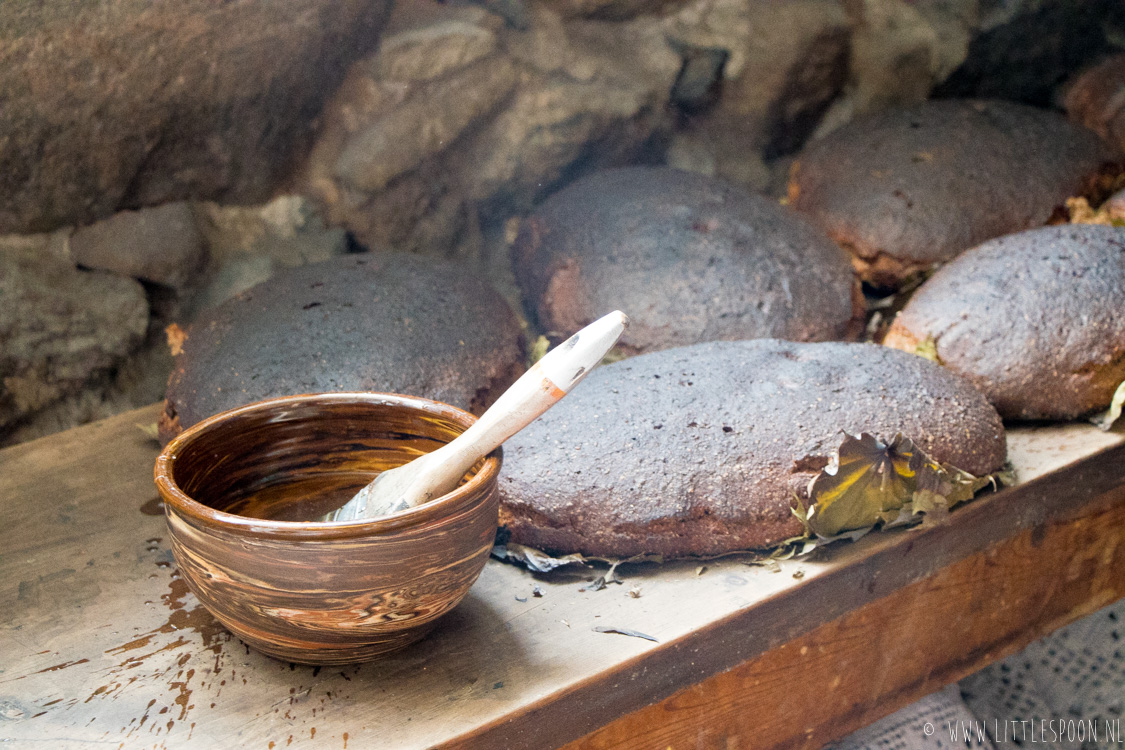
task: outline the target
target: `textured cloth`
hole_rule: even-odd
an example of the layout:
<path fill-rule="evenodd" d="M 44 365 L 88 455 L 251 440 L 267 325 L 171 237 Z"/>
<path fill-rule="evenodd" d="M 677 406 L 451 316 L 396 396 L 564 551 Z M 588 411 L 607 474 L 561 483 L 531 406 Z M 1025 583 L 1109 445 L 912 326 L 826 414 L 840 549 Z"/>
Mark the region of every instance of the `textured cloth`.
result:
<path fill-rule="evenodd" d="M 1121 750 L 1125 715 L 1125 600 L 1121 600 L 1028 646 L 1025 650 L 986 668 L 852 734 L 831 746 L 835 750 L 925 750 L 956 747 L 1001 750 L 1006 746 L 1054 750 Z"/>

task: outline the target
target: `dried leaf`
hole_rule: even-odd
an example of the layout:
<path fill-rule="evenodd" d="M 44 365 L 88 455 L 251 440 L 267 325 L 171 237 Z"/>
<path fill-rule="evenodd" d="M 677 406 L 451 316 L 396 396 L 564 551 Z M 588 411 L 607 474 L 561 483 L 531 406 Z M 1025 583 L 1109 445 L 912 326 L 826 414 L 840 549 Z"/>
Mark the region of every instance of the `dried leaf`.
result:
<path fill-rule="evenodd" d="M 871 435 L 865 433 L 857 438 L 847 436 L 828 466 L 812 479 L 809 486 L 810 507 L 806 519 L 809 527 L 817 536 L 830 537 L 847 530 L 867 528 L 896 517 L 904 502 L 913 492 L 914 469 L 911 465 L 912 453 L 901 444 L 899 436 L 887 446 Z"/>
<path fill-rule="evenodd" d="M 605 575 L 602 575 L 592 581 L 579 589 L 580 592 L 591 591 L 599 591 L 605 589 L 607 585 L 607 580 Z M 616 583 L 622 583 L 618 580 L 616 581 L 610 581 Z"/>
<path fill-rule="evenodd" d="M 523 565 L 534 572 L 546 573 L 561 567 L 572 565 L 583 565 L 587 563 L 586 557 L 576 553 L 559 557 L 553 557 L 536 549 L 515 543 L 510 543 L 494 546 L 492 550 L 492 556 L 503 561 L 515 562 Z"/>
<path fill-rule="evenodd" d="M 1100 429 L 1104 431 L 1110 430 L 1122 413 L 1123 407 L 1125 407 L 1125 382 L 1122 382 L 1115 391 L 1108 410 L 1103 414 L 1092 420 L 1095 425 Z"/>
<path fill-rule="evenodd" d="M 535 363 L 542 358 L 546 354 L 550 347 L 550 341 L 546 336 L 540 335 L 534 342 L 530 348 L 528 356 L 528 361 L 529 365 Z"/>
<path fill-rule="evenodd" d="M 659 643 L 658 639 L 652 636 L 633 630 L 608 626 L 597 626 L 592 629 L 600 633 L 614 633 L 643 639 Z"/>
<path fill-rule="evenodd" d="M 753 567 L 764 567 L 773 573 L 777 573 L 781 571 L 781 567 L 776 559 L 768 558 L 760 558 L 758 559 L 743 562 L 745 565 Z"/>
<path fill-rule="evenodd" d="M 937 352 L 936 341 L 932 336 L 927 336 L 924 340 L 915 345 L 914 354 L 935 362 L 942 364 Z"/>
<path fill-rule="evenodd" d="M 1090 224 L 1121 227 L 1125 225 L 1125 219 L 1119 214 L 1119 210 L 1115 211 L 1116 206 L 1109 200 L 1096 210 L 1092 208 L 1085 197 L 1075 197 L 1066 199 L 1066 206 L 1069 216 L 1069 224 Z"/>
<path fill-rule="evenodd" d="M 995 481 L 995 477 L 976 477 L 955 467 L 938 463 L 900 434 L 886 444 L 874 436 L 864 433 L 858 437 L 847 435 L 829 465 L 809 483 L 810 504 L 807 510 L 801 504 L 793 511 L 803 521 L 808 530 L 824 541 L 868 530 L 878 525 L 891 526 L 915 523 L 920 513 L 943 514 L 951 507 L 972 498 L 977 491 Z"/>
<path fill-rule="evenodd" d="M 145 424 L 135 423 L 135 426 L 149 438 L 153 440 L 159 440 L 158 424 L 155 422 Z"/>

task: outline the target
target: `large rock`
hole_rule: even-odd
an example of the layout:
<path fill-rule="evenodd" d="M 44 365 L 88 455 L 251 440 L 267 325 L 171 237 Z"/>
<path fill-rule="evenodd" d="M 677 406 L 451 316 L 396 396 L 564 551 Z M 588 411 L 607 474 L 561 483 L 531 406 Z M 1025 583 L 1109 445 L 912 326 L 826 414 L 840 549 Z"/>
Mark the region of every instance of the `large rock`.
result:
<path fill-rule="evenodd" d="M 564 26 L 547 14 L 542 14 L 536 30 L 510 43 L 514 55 L 532 70 L 505 109 L 451 160 L 458 172 L 465 175 L 467 197 L 484 205 L 485 214 L 495 215 L 514 210 L 523 211 L 550 193 L 577 170 L 587 171 L 596 165 L 626 162 L 640 145 L 667 124 L 664 109 L 680 63 L 656 23 L 638 21 L 623 25 L 577 21 Z M 560 48 L 553 50 L 542 36 L 549 34 Z"/>
<path fill-rule="evenodd" d="M 1041 105 L 1051 104 L 1057 87 L 1071 74 L 1088 63 L 1113 50 L 1115 45 L 1108 31 L 1125 25 L 1125 5 L 1118 0 L 1008 0 L 1004 2 L 981 3 L 979 23 L 963 62 L 935 91 L 940 96 L 970 96 L 1008 98 Z"/>
<path fill-rule="evenodd" d="M 605 20 L 622 20 L 644 14 L 652 14 L 661 12 L 683 2 L 683 0 L 544 0 L 546 5 L 563 17 L 584 17 Z"/>
<path fill-rule="evenodd" d="M 137 281 L 104 272 L 78 270 L 65 256 L 65 240 L 58 236 L 43 235 L 23 238 L 0 237 L 0 418 L 0 432 L 76 392 L 122 363 L 142 342 L 149 319 L 149 306 L 143 289 Z"/>
<path fill-rule="evenodd" d="M 848 104 L 853 114 L 862 114 L 893 105 L 915 104 L 926 100 L 934 86 L 945 80 L 966 58 L 977 14 L 977 0 L 923 0 L 919 2 L 902 0 L 863 0 L 852 5 L 855 28 L 849 77 L 850 93 Z"/>
<path fill-rule="evenodd" d="M 738 162 L 738 151 L 756 150 L 771 156 L 795 150 L 813 130 L 824 112 L 841 90 L 847 78 L 851 28 L 842 3 L 832 0 L 806 0 L 748 3 L 731 0 L 702 0 L 687 6 L 664 22 L 669 36 L 687 50 L 721 50 L 728 54 L 722 72 L 722 95 L 702 129 L 712 134 L 722 176 L 739 179 L 722 168 L 725 164 Z"/>
<path fill-rule="evenodd" d="M 268 279 L 280 269 L 297 267 L 326 260 L 347 253 L 349 245 L 345 229 L 327 226 L 308 199 L 294 195 L 285 195 L 259 206 L 224 206 L 209 202 L 195 205 L 196 220 L 202 231 L 211 257 L 206 286 L 196 292 L 182 311 L 181 320 L 190 320 L 208 308 L 213 307 Z"/>
<path fill-rule="evenodd" d="M 191 206 L 183 201 L 152 208 L 118 213 L 107 219 L 77 230 L 70 239 L 71 256 L 80 266 L 107 271 L 178 289 L 198 280 L 198 275 L 206 261 L 206 249 Z"/>
<path fill-rule="evenodd" d="M 0 212 L 0 232 L 31 232 L 90 222 L 122 209 L 162 203 L 189 196 L 244 202 L 265 200 L 289 167 L 323 101 L 341 79 L 347 63 L 373 47 L 388 0 L 247 0 L 235 3 L 205 0 L 153 3 L 143 0 L 49 0 L 0 4 Z"/>
<path fill-rule="evenodd" d="M 620 23 L 579 20 L 566 21 L 546 7 L 527 8 L 527 29 L 515 29 L 480 7 L 414 2 L 397 7 L 377 54 L 355 64 L 325 112 L 320 133 L 302 176 L 303 190 L 318 202 L 329 222 L 346 226 L 362 244 L 446 255 L 474 255 L 480 251 L 479 219 L 500 219 L 531 206 L 577 169 L 625 160 L 670 122 L 664 108 L 681 62 L 665 40 L 659 19 L 646 18 Z"/>

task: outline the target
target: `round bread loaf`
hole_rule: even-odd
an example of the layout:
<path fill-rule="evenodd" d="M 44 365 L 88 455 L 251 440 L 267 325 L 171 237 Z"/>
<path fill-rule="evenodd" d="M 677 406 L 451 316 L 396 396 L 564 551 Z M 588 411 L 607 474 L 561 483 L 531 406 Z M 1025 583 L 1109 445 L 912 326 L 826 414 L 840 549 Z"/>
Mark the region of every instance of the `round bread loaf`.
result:
<path fill-rule="evenodd" d="M 515 315 L 502 297 L 464 263 L 390 253 L 351 254 L 285 271 L 208 312 L 191 325 L 174 364 L 159 425 L 161 439 L 166 442 L 182 430 L 213 414 L 264 398 L 299 393 L 354 391 L 396 392 L 427 397 L 480 413 L 523 371 L 524 353 L 522 334 Z"/>
<path fill-rule="evenodd" d="M 1111 154 L 1093 133 L 1069 122 L 1059 114 L 1009 102 L 934 100 L 908 109 L 890 110 L 856 120 L 810 145 L 794 164 L 789 187 L 791 205 L 808 215 L 850 253 L 860 277 L 876 286 L 895 288 L 909 275 L 932 267 L 987 239 L 1045 224 L 1068 197 L 1084 193 Z"/>
<path fill-rule="evenodd" d="M 807 498 L 807 485 L 841 443 L 843 432 L 868 432 L 889 440 L 901 432 L 933 457 L 980 476 L 1001 468 L 1007 448 L 1001 420 L 979 392 L 941 367 L 921 357 L 870 344 L 785 342 L 774 340 L 705 343 L 643 355 L 599 368 L 564 401 L 505 444 L 505 464 L 500 480 L 501 518 L 515 541 L 549 551 L 620 557 L 649 552 L 672 556 L 709 555 L 776 544 L 803 531 L 791 510 L 794 494 Z"/>
<path fill-rule="evenodd" d="M 549 335 L 562 337 L 615 309 L 627 310 L 632 322 L 621 342 L 622 349 L 635 353 L 712 340 L 772 337 L 803 341 L 843 338 L 859 331 L 863 302 L 846 254 L 801 217 L 766 198 L 709 177 L 668 168 L 635 167 L 603 171 L 583 178 L 547 199 L 521 226 L 514 251 L 514 269 L 527 303 Z"/>
<path fill-rule="evenodd" d="M 968 251 L 935 274 L 919 289 L 895 319 L 883 343 L 913 352 L 921 342 L 931 340 L 941 363 L 974 383 L 1006 419 L 1072 419 L 1107 407 L 1117 386 L 1125 379 L 1125 229 L 1094 225 L 1059 225 L 998 238 Z"/>

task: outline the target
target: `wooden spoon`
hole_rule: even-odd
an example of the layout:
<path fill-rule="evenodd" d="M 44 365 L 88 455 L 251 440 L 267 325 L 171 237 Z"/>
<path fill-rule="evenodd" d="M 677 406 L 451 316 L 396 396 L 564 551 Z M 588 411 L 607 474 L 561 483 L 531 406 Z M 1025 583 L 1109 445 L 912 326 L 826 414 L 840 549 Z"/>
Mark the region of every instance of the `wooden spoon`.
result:
<path fill-rule="evenodd" d="M 628 317 L 618 310 L 580 330 L 537 362 L 522 376 L 467 430 L 448 444 L 398 467 L 381 473 L 338 510 L 325 516 L 322 521 L 350 521 L 387 515 L 419 505 L 451 491 L 474 464 L 543 413 L 564 396 L 596 366 L 617 341 L 628 324 Z"/>

